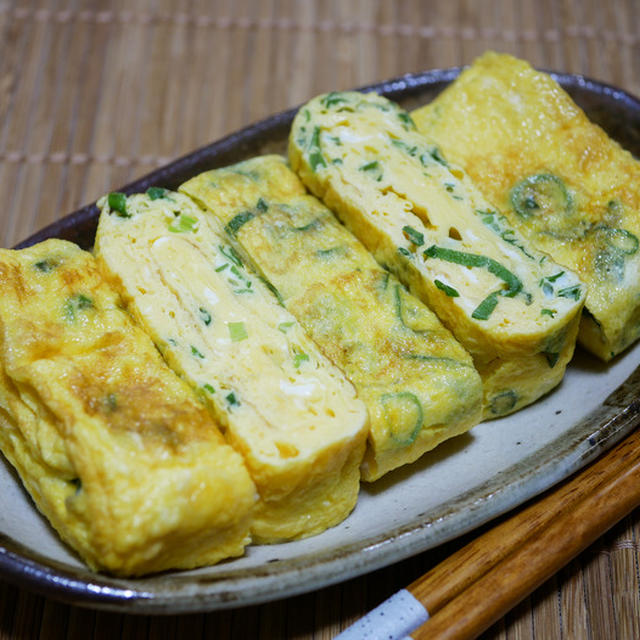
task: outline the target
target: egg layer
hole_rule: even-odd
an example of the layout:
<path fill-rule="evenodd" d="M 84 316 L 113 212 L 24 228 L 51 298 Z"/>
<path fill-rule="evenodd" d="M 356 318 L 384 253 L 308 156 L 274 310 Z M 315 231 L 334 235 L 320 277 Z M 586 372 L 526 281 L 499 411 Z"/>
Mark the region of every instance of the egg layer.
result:
<path fill-rule="evenodd" d="M 432 313 L 391 275 L 380 267 L 362 245 L 317 198 L 307 195 L 303 185 L 280 156 L 265 156 L 199 175 L 179 188 L 208 209 L 224 225 L 230 240 L 254 267 L 277 288 L 285 304 L 325 354 L 346 374 L 367 406 L 371 420 L 369 443 L 362 468 L 363 478 L 373 481 L 392 469 L 412 461 L 447 438 L 463 433 L 481 419 L 482 384 L 470 357 Z"/>
<path fill-rule="evenodd" d="M 105 198 L 96 238 L 96 255 L 105 273 L 170 364 L 193 387 L 224 429 L 227 440 L 243 457 L 260 494 L 251 529 L 255 542 L 271 542 L 315 534 L 343 520 L 355 505 L 359 486 L 359 466 L 363 456 L 368 423 L 367 411 L 342 373 L 321 354 L 294 317 L 282 306 L 272 285 L 249 271 L 218 223 L 182 194 L 153 189 L 147 194 L 132 195 L 114 209 Z"/>
<path fill-rule="evenodd" d="M 438 147 L 415 130 L 415 126 L 408 114 L 390 101 L 375 94 L 346 92 L 321 95 L 302 107 L 294 120 L 289 141 L 289 159 L 304 183 L 334 211 L 382 265 L 389 267 L 410 290 L 433 310 L 471 354 L 483 378 L 485 417 L 499 416 L 529 404 L 558 383 L 573 352 L 577 326 L 586 288 L 572 271 L 553 262 L 548 256 L 531 248 L 498 210 L 489 204 L 462 169 L 447 162 Z M 522 363 L 527 358 L 526 374 L 509 383 L 509 375 L 496 373 L 514 369 L 510 362 Z"/>

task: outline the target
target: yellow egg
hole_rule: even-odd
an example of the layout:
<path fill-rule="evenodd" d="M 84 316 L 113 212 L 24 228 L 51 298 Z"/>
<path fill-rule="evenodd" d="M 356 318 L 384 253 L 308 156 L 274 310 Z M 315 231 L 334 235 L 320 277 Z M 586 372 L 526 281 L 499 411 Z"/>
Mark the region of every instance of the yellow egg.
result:
<path fill-rule="evenodd" d="M 169 363 L 198 393 L 217 420 L 223 425 L 228 442 L 242 455 L 260 495 L 250 528 L 255 542 L 271 542 L 315 534 L 343 520 L 355 506 L 359 487 L 359 466 L 363 456 L 368 423 L 367 411 L 342 373 L 323 356 L 294 317 L 279 303 L 275 289 L 245 266 L 218 223 L 183 194 L 158 190 L 128 197 L 119 210 L 111 208 L 105 198 L 96 238 L 96 255 L 100 265 Z"/>
<path fill-rule="evenodd" d="M 428 305 L 472 355 L 484 385 L 484 416 L 500 416 L 528 405 L 560 382 L 573 351 L 577 326 L 586 290 L 575 274 L 527 245 L 499 211 L 486 200 L 462 169 L 449 163 L 434 144 L 417 132 L 409 115 L 392 102 L 377 95 L 349 92 L 321 95 L 308 103 L 296 114 L 289 140 L 290 164 L 310 190 L 324 201 L 365 245 L 381 265 L 388 266 L 413 293 Z M 514 379 L 511 372 L 516 368 L 522 373 Z"/>
<path fill-rule="evenodd" d="M 481 419 L 482 384 L 469 356 L 426 306 L 409 294 L 393 275 L 381 268 L 363 246 L 315 197 L 307 195 L 300 181 L 279 156 L 264 156 L 197 176 L 179 187 L 218 218 L 244 257 L 279 290 L 286 307 L 296 317 L 326 356 L 346 374 L 367 406 L 371 420 L 369 442 L 362 469 L 364 480 L 375 480 L 387 472 L 413 460 L 446 439 L 466 431 Z"/>
<path fill-rule="evenodd" d="M 550 254 L 555 261 L 575 271 L 589 287 L 578 339 L 585 347 L 604 360 L 608 360 L 631 344 L 640 334 L 640 256 L 637 239 L 640 235 L 640 163 L 596 126 L 549 75 L 536 71 L 527 63 L 508 55 L 489 52 L 483 55 L 434 101 L 412 113 L 418 129 L 437 143 L 447 156 L 465 168 L 487 198 L 503 211 L 509 222 L 535 247 Z"/>
<path fill-rule="evenodd" d="M 136 575 L 173 568 L 192 568 L 242 554 L 249 539 L 249 523 L 257 493 L 240 456 L 226 444 L 217 426 L 186 384 L 165 365 L 151 341 L 122 309 L 119 297 L 103 282 L 92 256 L 66 241 L 51 240 L 21 251 L 0 250 L 0 448 L 17 471 L 36 504 L 65 541 L 77 551 L 91 567 L 120 575 Z"/>

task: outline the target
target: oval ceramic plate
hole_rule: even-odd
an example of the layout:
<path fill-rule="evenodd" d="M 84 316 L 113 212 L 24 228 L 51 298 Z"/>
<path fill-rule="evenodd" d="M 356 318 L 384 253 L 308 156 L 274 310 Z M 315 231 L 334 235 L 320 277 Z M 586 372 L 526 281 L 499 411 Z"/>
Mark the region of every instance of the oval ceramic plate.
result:
<path fill-rule="evenodd" d="M 65 545 L 37 512 L 4 458 L 0 464 L 0 574 L 6 579 L 66 601 L 100 608 L 141 613 L 173 613 L 203 611 L 256 603 L 301 593 L 362 574 L 441 544 L 464 533 L 513 508 L 570 475 L 609 448 L 637 425 L 640 406 L 640 344 L 607 366 L 578 351 L 562 384 L 545 398 L 515 415 L 478 425 L 470 433 L 447 442 L 411 466 L 397 470 L 376 483 L 363 486 L 356 510 L 340 525 L 315 537 L 279 545 L 250 547 L 244 557 L 197 570 L 165 573 L 142 579 L 122 580 L 90 572 Z M 197 173 L 265 152 L 283 152 L 294 110 L 274 116 L 178 160 L 121 189 L 129 193 L 155 185 L 173 188 Z M 640 157 L 640 102 L 622 91 L 577 76 L 553 74 L 589 115 L 634 154 Z M 429 101 L 460 72 L 457 68 L 410 75 L 368 88 L 374 89 L 410 108 Z M 54 236 L 74 240 L 87 249 L 92 244 L 98 212 L 91 204 L 25 240 L 20 247 Z"/>

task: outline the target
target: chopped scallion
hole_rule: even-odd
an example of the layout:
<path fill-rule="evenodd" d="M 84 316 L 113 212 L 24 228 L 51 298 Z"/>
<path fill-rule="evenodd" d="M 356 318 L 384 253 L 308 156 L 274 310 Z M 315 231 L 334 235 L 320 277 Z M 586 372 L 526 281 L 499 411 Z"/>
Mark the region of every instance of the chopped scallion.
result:
<path fill-rule="evenodd" d="M 424 243 L 424 235 L 412 227 L 407 225 L 402 228 L 403 232 L 410 242 L 417 246 L 422 246 Z"/>
<path fill-rule="evenodd" d="M 248 338 L 248 334 L 246 330 L 244 322 L 229 322 L 227 324 L 229 332 L 230 337 L 233 342 L 236 342 L 244 340 Z"/>
<path fill-rule="evenodd" d="M 211 313 L 206 309 L 202 307 L 199 308 L 199 313 L 200 317 L 206 326 L 210 326 L 212 319 Z"/>
<path fill-rule="evenodd" d="M 254 213 L 250 211 L 245 211 L 238 214 L 231 219 L 229 223 L 225 226 L 225 230 L 230 236 L 235 237 L 242 226 L 255 217 Z"/>
<path fill-rule="evenodd" d="M 478 320 L 487 320 L 494 310 L 498 302 L 498 292 L 493 292 L 486 297 L 476 308 L 473 312 L 471 317 Z"/>
<path fill-rule="evenodd" d="M 202 359 L 204 359 L 204 356 L 195 346 L 191 345 L 191 352 L 193 356 Z"/>
<path fill-rule="evenodd" d="M 198 229 L 198 220 L 194 218 L 183 213 L 181 213 L 177 219 L 169 227 L 169 231 L 176 233 L 181 233 L 192 232 Z"/>
<path fill-rule="evenodd" d="M 127 197 L 124 193 L 118 192 L 112 192 L 108 194 L 108 202 L 109 208 L 119 216 L 127 218 L 131 217 L 131 214 L 127 212 L 127 208 L 126 205 L 127 201 Z"/>
<path fill-rule="evenodd" d="M 558 296 L 567 298 L 571 298 L 577 301 L 580 299 L 581 289 L 580 285 L 575 285 L 563 288 L 558 291 Z"/>
<path fill-rule="evenodd" d="M 159 187 L 153 187 L 147 188 L 146 195 L 153 201 L 166 197 L 167 193 L 168 193 L 167 189 Z"/>
<path fill-rule="evenodd" d="M 448 285 L 437 279 L 433 280 L 437 288 L 444 292 L 447 296 L 452 297 L 459 297 L 459 292 L 454 288 Z"/>
<path fill-rule="evenodd" d="M 302 362 L 307 361 L 309 361 L 309 357 L 307 353 L 302 352 L 300 353 L 296 353 L 294 356 L 294 367 L 299 368 Z"/>

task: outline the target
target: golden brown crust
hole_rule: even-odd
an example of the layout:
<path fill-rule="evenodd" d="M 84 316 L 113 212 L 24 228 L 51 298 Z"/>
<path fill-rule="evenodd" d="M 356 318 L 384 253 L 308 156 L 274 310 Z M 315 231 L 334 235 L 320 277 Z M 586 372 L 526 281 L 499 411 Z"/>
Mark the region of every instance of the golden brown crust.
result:
<path fill-rule="evenodd" d="M 150 340 L 120 307 L 119 298 L 102 280 L 92 256 L 67 242 L 52 240 L 20 252 L 0 250 L 0 271 L 9 277 L 0 285 L 0 448 L 17 469 L 39 508 L 63 537 L 92 567 L 127 576 L 179 567 L 193 567 L 242 553 L 248 541 L 249 516 L 254 504 L 255 489 L 239 456 L 225 443 L 213 420 L 186 385 L 166 367 Z"/>

